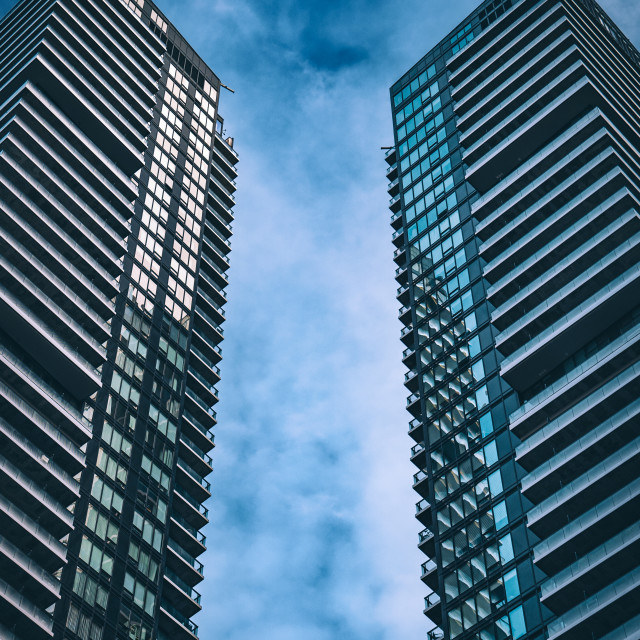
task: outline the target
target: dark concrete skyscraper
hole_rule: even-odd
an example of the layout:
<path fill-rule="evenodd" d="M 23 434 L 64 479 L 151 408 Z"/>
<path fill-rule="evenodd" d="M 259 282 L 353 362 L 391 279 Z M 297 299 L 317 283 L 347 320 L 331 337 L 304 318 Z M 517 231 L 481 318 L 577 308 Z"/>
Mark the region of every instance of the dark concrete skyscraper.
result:
<path fill-rule="evenodd" d="M 590 0 L 496 0 L 485 2 L 391 88 L 395 144 L 387 155 L 402 330 L 413 440 L 412 460 L 416 465 L 417 517 L 424 526 L 418 546 L 430 557 L 423 565 L 423 580 L 435 593 L 427 597 L 425 613 L 438 625 L 430 637 L 491 640 L 513 638 L 620 640 L 640 637 L 640 368 L 640 136 L 640 55 L 597 4 Z"/>
<path fill-rule="evenodd" d="M 155 6 L 146 0 L 21 0 L 0 24 L 0 639 L 67 638 L 85 640 L 195 638 L 198 630 L 190 618 L 201 609 L 195 586 L 204 578 L 200 557 L 206 542 L 199 530 L 209 521 L 203 503 L 210 495 L 211 449 L 220 355 L 237 158 L 232 140 L 223 138 L 223 121 L 218 112 L 220 81 Z"/>

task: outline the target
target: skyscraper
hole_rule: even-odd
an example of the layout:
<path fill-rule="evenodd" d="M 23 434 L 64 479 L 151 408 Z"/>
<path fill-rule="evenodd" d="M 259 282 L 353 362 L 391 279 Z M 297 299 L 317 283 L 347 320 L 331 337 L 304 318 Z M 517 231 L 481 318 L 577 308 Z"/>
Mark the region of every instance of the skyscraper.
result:
<path fill-rule="evenodd" d="M 7 639 L 78 638 L 82 640 L 194 638 L 198 630 L 190 618 L 201 609 L 196 586 L 204 577 L 199 557 L 207 547 L 200 530 L 209 520 L 203 503 L 210 495 L 211 457 L 220 355 L 237 158 L 218 111 L 220 81 L 152 2 L 145 0 L 23 0 L 0 21 L 0 269 L 0 636 Z"/>
<path fill-rule="evenodd" d="M 639 470 L 638 339 L 640 335 L 639 136 L 640 54 L 593 0 L 495 0 L 485 2 L 391 87 L 395 142 L 387 156 L 402 335 L 413 440 L 414 487 L 421 497 L 416 516 L 424 526 L 418 545 L 430 557 L 422 566 L 422 580 L 435 592 L 426 598 L 425 612 L 437 626 L 430 638 L 492 639 L 497 638 L 640 638 Z"/>

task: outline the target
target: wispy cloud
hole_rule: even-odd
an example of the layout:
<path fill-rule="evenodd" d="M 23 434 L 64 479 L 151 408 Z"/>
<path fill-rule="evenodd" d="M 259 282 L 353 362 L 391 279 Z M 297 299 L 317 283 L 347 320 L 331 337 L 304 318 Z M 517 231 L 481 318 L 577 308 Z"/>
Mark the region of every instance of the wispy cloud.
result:
<path fill-rule="evenodd" d="M 189 12 L 190 3 L 165 3 L 167 14 L 236 94 L 223 96 L 221 111 L 241 157 L 221 392 L 215 456 L 213 523 L 208 529 L 207 579 L 202 588 L 201 637 L 231 640 L 390 640 L 423 638 L 428 625 L 421 612 L 425 589 L 418 580 L 421 555 L 416 548 L 418 525 L 415 521 L 407 424 L 394 274 L 381 146 L 392 143 L 388 86 L 476 6 L 475 0 L 395 3 L 359 0 L 298 3 L 291 0 L 198 2 Z"/>

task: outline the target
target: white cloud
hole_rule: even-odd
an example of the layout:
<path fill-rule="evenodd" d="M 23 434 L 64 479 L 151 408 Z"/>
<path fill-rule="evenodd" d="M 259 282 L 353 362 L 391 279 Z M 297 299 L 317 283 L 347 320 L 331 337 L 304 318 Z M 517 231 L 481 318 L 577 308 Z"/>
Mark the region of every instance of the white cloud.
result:
<path fill-rule="evenodd" d="M 423 556 L 416 549 L 418 525 L 413 516 L 417 495 L 412 492 L 405 401 L 393 263 L 383 155 L 379 148 L 393 141 L 387 87 L 476 5 L 469 0 L 450 2 L 359 2 L 311 4 L 239 2 L 200 2 L 191 13 L 187 2 L 167 6 L 169 16 L 236 94 L 223 93 L 221 111 L 230 135 L 235 135 L 241 159 L 222 370 L 221 400 L 214 458 L 212 524 L 207 531 L 209 550 L 204 559 L 207 578 L 202 586 L 204 611 L 197 618 L 202 640 L 219 637 L 228 640 L 390 640 L 424 638 L 429 623 L 422 614 L 422 597 L 427 593 L 418 576 Z M 369 58 L 331 70 L 316 66 L 303 50 L 316 24 L 318 47 L 347 43 L 367 50 Z M 624 9 L 623 3 L 610 0 L 611 13 Z"/>

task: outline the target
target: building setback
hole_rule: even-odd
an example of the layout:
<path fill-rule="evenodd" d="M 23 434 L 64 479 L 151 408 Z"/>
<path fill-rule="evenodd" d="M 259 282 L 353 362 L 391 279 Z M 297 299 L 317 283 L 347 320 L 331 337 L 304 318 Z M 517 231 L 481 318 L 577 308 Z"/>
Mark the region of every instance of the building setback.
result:
<path fill-rule="evenodd" d="M 206 549 L 201 529 L 206 524 L 213 435 L 222 332 L 237 157 L 218 112 L 220 81 L 156 7 L 148 0 L 22 0 L 0 22 L 0 531 L 0 637 L 4 639 L 75 638 L 83 640 L 196 638 L 197 628 L 190 618 L 202 608 L 195 586 L 204 578 L 199 557 Z"/>
<path fill-rule="evenodd" d="M 425 613 L 436 625 L 429 638 L 489 640 L 513 638 L 620 640 L 640 637 L 640 364 L 640 54 L 593 0 L 493 0 L 481 6 L 390 88 L 396 144 L 387 154 L 403 342 L 413 446 L 414 487 L 421 497 L 415 517 L 425 526 L 418 543 L 429 559 L 422 565 L 422 579 L 434 593 L 425 598 Z"/>

